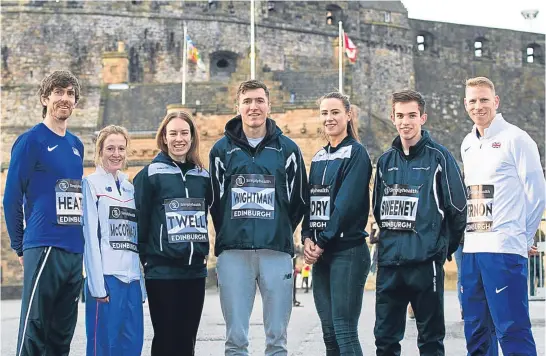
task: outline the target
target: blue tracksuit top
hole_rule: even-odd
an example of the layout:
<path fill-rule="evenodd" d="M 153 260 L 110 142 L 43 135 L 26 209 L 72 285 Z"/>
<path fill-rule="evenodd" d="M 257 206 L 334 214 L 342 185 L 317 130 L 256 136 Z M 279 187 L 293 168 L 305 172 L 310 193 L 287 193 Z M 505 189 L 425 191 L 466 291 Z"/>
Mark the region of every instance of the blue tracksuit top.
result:
<path fill-rule="evenodd" d="M 12 247 L 18 255 L 22 256 L 24 250 L 37 247 L 50 246 L 61 248 L 70 252 L 83 253 L 84 242 L 81 221 L 81 181 L 83 174 L 83 144 L 76 136 L 67 131 L 64 137 L 56 134 L 44 124 L 40 123 L 19 136 L 13 145 L 3 201 L 6 224 Z"/>

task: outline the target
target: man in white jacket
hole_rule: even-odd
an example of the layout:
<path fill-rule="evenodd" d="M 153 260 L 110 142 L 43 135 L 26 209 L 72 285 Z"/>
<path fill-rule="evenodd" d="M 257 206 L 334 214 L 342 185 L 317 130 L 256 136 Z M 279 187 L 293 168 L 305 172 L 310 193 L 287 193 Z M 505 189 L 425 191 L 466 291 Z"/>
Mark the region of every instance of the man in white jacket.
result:
<path fill-rule="evenodd" d="M 465 180 L 468 194 L 468 215 L 462 265 L 461 286 L 466 338 L 469 355 L 498 355 L 495 332 L 505 355 L 538 355 L 531 330 L 528 306 L 527 283 L 528 256 L 537 253 L 533 239 L 545 207 L 545 182 L 537 145 L 525 131 L 505 121 L 502 115 L 497 113 L 500 101 L 495 92 L 494 84 L 486 77 L 478 77 L 467 80 L 464 103 L 465 107 L 474 124 L 472 130 L 466 137 L 461 146 Z"/>

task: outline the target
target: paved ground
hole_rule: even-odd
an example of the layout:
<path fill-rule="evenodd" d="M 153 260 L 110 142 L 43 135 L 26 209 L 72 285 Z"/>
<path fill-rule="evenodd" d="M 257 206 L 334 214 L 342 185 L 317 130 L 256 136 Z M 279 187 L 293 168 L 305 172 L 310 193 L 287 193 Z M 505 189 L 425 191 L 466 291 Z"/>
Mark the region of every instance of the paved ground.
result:
<path fill-rule="evenodd" d="M 302 302 L 303 307 L 294 308 L 289 326 L 288 336 L 289 356 L 313 356 L 324 355 L 324 349 L 319 319 L 316 313 L 311 292 L 307 294 L 299 290 L 297 299 Z M 198 336 L 196 355 L 201 356 L 223 356 L 223 343 L 225 332 L 225 327 L 220 308 L 219 298 L 216 290 L 207 290 L 205 305 L 201 324 Z M 463 324 L 460 317 L 456 293 L 451 291 L 446 293 L 446 327 L 447 333 L 445 341 L 447 355 L 465 355 L 465 346 L 463 330 Z M 1 301 L 1 355 L 15 355 L 18 322 L 20 305 L 19 301 Z M 359 328 L 360 339 L 366 356 L 375 354 L 373 333 L 375 296 L 373 291 L 366 291 Z M 264 345 L 264 337 L 261 313 L 261 299 L 259 294 L 256 299 L 254 310 L 251 320 L 250 337 L 250 355 L 263 355 Z M 538 347 L 538 355 L 545 355 L 545 313 L 544 302 L 532 301 L 530 305 L 533 324 L 533 331 Z M 80 306 L 78 324 L 72 344 L 71 356 L 85 355 L 85 342 L 84 309 L 82 303 Z M 417 333 L 414 321 L 408 319 L 405 339 L 402 343 L 402 354 L 410 356 L 417 355 L 416 338 Z M 151 340 L 153 335 L 147 305 L 145 309 L 145 341 L 143 355 L 150 355 Z"/>

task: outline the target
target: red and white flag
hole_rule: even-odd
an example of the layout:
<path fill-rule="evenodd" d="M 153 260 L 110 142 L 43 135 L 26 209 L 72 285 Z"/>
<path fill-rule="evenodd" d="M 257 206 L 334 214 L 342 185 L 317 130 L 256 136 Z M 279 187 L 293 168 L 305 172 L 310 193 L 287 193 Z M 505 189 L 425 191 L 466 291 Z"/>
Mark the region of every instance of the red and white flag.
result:
<path fill-rule="evenodd" d="M 355 63 L 356 61 L 357 51 L 358 51 L 356 46 L 355 45 L 351 40 L 345 32 L 344 34 L 344 43 L 346 54 L 351 63 Z"/>

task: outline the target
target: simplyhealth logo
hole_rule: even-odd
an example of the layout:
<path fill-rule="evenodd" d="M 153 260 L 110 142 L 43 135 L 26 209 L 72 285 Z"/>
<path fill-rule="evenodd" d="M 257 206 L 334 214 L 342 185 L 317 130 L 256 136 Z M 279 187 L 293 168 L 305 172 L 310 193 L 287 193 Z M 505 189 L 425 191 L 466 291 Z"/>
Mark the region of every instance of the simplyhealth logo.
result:
<path fill-rule="evenodd" d="M 384 189 L 384 195 L 414 195 L 419 193 L 419 189 L 407 187 L 394 185 L 395 186 L 386 186 Z"/>

